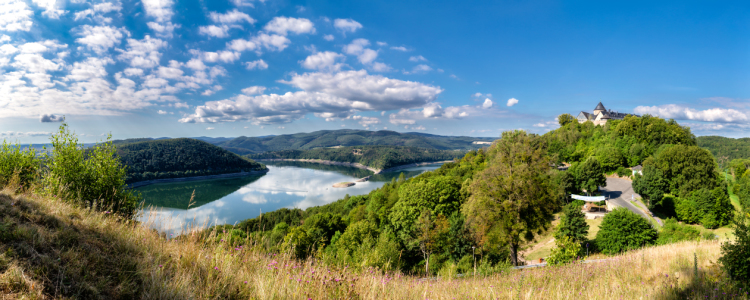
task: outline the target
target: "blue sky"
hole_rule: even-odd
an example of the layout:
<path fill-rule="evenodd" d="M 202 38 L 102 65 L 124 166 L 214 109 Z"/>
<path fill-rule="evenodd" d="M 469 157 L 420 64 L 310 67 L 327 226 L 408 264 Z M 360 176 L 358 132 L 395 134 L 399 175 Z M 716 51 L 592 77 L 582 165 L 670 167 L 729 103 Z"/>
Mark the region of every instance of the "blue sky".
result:
<path fill-rule="evenodd" d="M 556 115 L 591 110 L 601 100 L 609 110 L 674 118 L 700 135 L 748 136 L 745 132 L 750 126 L 750 38 L 749 3 L 650 2 L 572 1 L 378 1 L 302 2 L 263 0 L 197 1 L 146 0 L 142 1 L 11 0 L 0 3 L 0 138 L 27 143 L 45 142 L 63 117 L 86 143 L 99 140 L 108 132 L 115 138 L 205 136 L 252 136 L 344 128 L 497 137 L 503 130 L 522 129 L 541 134 L 556 127 Z"/>

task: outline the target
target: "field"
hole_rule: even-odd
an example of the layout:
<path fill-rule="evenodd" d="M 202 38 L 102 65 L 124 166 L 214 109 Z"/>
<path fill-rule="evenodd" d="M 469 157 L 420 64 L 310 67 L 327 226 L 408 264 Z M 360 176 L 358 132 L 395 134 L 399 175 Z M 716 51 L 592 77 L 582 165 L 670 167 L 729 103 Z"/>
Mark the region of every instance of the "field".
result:
<path fill-rule="evenodd" d="M 406 299 L 654 299 L 715 298 L 737 298 L 740 294 L 725 284 L 726 279 L 715 263 L 720 254 L 720 242 L 714 241 L 681 243 L 633 251 L 601 262 L 524 270 L 509 270 L 485 276 L 448 276 L 424 279 L 404 274 L 351 266 L 336 267 L 321 265 L 317 259 L 297 261 L 284 254 L 263 253 L 250 246 L 230 245 L 230 237 L 221 232 L 213 232 L 205 241 L 193 232 L 175 239 L 170 239 L 140 224 L 124 220 L 110 214 L 71 206 L 54 199 L 45 198 L 33 194 L 17 195 L 7 190 L 0 194 L 0 212 L 4 217 L 0 231 L 0 290 L 9 298 L 47 299 L 58 298 L 97 298 L 120 299 L 132 298 L 161 299 Z"/>

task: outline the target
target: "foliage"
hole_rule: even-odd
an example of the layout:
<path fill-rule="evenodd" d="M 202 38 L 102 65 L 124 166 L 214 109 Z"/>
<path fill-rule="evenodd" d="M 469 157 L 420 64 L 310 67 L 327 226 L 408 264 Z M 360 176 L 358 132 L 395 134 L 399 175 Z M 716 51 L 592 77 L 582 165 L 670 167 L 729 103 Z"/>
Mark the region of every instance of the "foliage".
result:
<path fill-rule="evenodd" d="M 597 191 L 600 186 L 606 186 L 606 178 L 604 175 L 604 170 L 601 166 L 599 162 L 597 157 L 589 157 L 585 162 L 575 169 L 577 172 L 577 181 L 581 183 L 581 188 L 585 190 L 589 193 L 593 193 Z"/>
<path fill-rule="evenodd" d="M 217 145 L 228 150 L 241 155 L 273 151 L 292 150 L 308 150 L 318 148 L 340 147 L 375 145 L 394 146 L 415 147 L 436 150 L 459 150 L 466 151 L 479 149 L 484 145 L 473 143 L 477 141 L 492 142 L 495 138 L 489 138 L 458 136 L 443 136 L 419 133 L 401 133 L 385 130 L 375 131 L 342 129 L 340 130 L 325 130 L 308 133 L 302 133 L 262 137 L 240 137 L 227 141 L 217 143 Z"/>
<path fill-rule="evenodd" d="M 573 116 L 569 114 L 565 113 L 558 116 L 558 122 L 561 128 L 567 125 L 572 123 L 577 122 L 576 118 Z"/>
<path fill-rule="evenodd" d="M 475 179 L 470 186 L 471 195 L 462 212 L 467 216 L 467 222 L 474 233 L 477 241 L 480 245 L 493 244 L 505 244 L 509 246 L 512 264 L 517 265 L 517 250 L 522 238 L 529 236 L 532 232 L 547 227 L 552 214 L 560 205 L 554 196 L 556 187 L 552 185 L 548 174 L 549 164 L 545 149 L 539 146 L 533 137 L 522 131 L 504 132 L 501 139 L 488 149 L 488 154 L 492 163 L 485 169 L 477 174 Z"/>
<path fill-rule="evenodd" d="M 742 138 L 736 139 L 718 136 L 702 136 L 697 138 L 697 145 L 710 151 L 717 159 L 720 162 L 724 165 L 728 162 L 737 159 L 746 159 L 750 158 L 750 138 Z M 739 175 L 736 172 L 735 175 Z"/>
<path fill-rule="evenodd" d="M 723 187 L 718 187 L 712 190 L 702 189 L 694 191 L 684 198 L 674 198 L 674 208 L 675 214 L 678 220 L 693 224 L 700 224 L 707 228 L 711 229 L 720 227 L 729 224 L 733 218 L 734 210 L 726 191 Z"/>
<path fill-rule="evenodd" d="M 141 198 L 125 186 L 126 170 L 117 156 L 115 146 L 110 142 L 111 136 L 108 136 L 107 141 L 96 145 L 88 151 L 84 151 L 75 134 L 70 132 L 67 124 L 63 123 L 60 127 L 58 132 L 51 137 L 53 147 L 52 156 L 46 158 L 48 169 L 42 180 L 46 193 L 60 198 L 67 201 L 86 203 L 96 210 L 109 210 L 131 217 L 135 212 Z"/>
<path fill-rule="evenodd" d="M 744 175 L 738 179 L 733 189 L 735 196 L 736 194 L 742 207 L 750 207 L 750 175 Z"/>
<path fill-rule="evenodd" d="M 561 265 L 573 262 L 580 256 L 582 248 L 580 243 L 574 240 L 567 236 L 563 236 L 555 239 L 556 247 L 552 249 L 551 254 L 547 258 L 547 263 L 552 266 Z"/>
<path fill-rule="evenodd" d="M 616 170 L 616 174 L 621 177 L 627 177 L 631 175 L 632 175 L 632 171 L 629 169 L 625 168 L 621 166 Z"/>
<path fill-rule="evenodd" d="M 602 169 L 606 172 L 612 172 L 625 165 L 625 160 L 619 149 L 613 146 L 606 146 L 595 149 L 595 156 L 600 164 Z"/>
<path fill-rule="evenodd" d="M 669 218 L 664 221 L 663 229 L 659 232 L 656 244 L 658 245 L 662 245 L 676 242 L 698 240 L 700 237 L 700 231 L 693 227 L 688 225 L 680 224 L 673 218 Z"/>
<path fill-rule="evenodd" d="M 319 148 L 308 150 L 284 150 L 252 154 L 246 156 L 252 159 L 313 159 L 352 163 L 359 163 L 363 165 L 378 169 L 385 169 L 407 164 L 421 162 L 451 160 L 462 157 L 466 152 L 447 150 L 438 150 L 426 148 L 395 146 L 354 146 L 352 147 L 328 148 Z"/>
<path fill-rule="evenodd" d="M 735 237 L 735 241 L 728 241 L 723 244 L 721 248 L 722 255 L 718 261 L 734 280 L 740 283 L 746 290 L 750 285 L 750 225 L 749 227 L 750 216 L 748 212 L 749 207 L 745 207 L 741 213 L 733 220 L 733 230 Z"/>
<path fill-rule="evenodd" d="M 633 182 L 633 190 L 637 193 L 645 198 L 650 208 L 654 208 L 660 204 L 665 193 L 669 192 L 669 182 L 664 178 L 663 171 L 651 165 L 646 165 L 643 170 L 643 175 L 636 173 Z"/>
<path fill-rule="evenodd" d="M 555 233 L 555 239 L 560 240 L 563 238 L 568 238 L 573 242 L 581 243 L 587 240 L 589 226 L 586 222 L 585 214 L 581 210 L 580 206 L 575 205 L 571 203 L 563 207 L 563 213 L 559 224 Z"/>
<path fill-rule="evenodd" d="M 595 240 L 597 248 L 604 254 L 615 254 L 649 245 L 653 244 L 657 238 L 657 232 L 648 221 L 636 214 L 625 208 L 617 208 L 605 216 L 601 224 Z"/>
<path fill-rule="evenodd" d="M 214 145 L 194 139 L 181 138 L 177 139 L 156 140 L 124 144 L 118 147 L 117 151 L 123 164 L 128 166 L 127 183 L 147 180 L 167 178 L 188 177 L 243 172 L 266 170 L 265 166 L 254 161 L 237 155 Z"/>
<path fill-rule="evenodd" d="M 720 185 L 721 181 L 718 170 L 718 166 L 710 152 L 697 146 L 675 145 L 663 146 L 654 154 L 653 159 L 647 159 L 644 163 L 644 176 L 659 169 L 661 176 L 668 184 L 668 192 L 683 197 L 693 191 L 701 188 L 712 189 Z M 646 168 L 651 165 L 654 168 Z"/>
<path fill-rule="evenodd" d="M 40 170 L 42 166 L 42 162 L 32 146 L 25 150 L 23 150 L 20 144 L 12 145 L 8 143 L 4 139 L 0 153 L 0 188 L 12 182 L 14 176 L 17 176 L 17 184 L 24 190 L 29 188 L 39 177 Z"/>

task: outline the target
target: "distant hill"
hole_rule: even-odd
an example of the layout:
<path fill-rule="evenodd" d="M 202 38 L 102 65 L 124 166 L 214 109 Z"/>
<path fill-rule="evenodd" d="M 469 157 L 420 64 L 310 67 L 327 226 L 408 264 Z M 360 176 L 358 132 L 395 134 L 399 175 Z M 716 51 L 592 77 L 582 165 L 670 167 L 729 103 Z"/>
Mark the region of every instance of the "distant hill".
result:
<path fill-rule="evenodd" d="M 241 155 L 271 151 L 292 150 L 310 150 L 308 149 L 342 146 L 383 145 L 415 147 L 440 150 L 471 150 L 480 148 L 485 145 L 473 143 L 477 141 L 490 142 L 496 139 L 487 137 L 443 136 L 421 133 L 401 133 L 386 130 L 376 131 L 344 129 L 340 130 L 325 130 L 308 133 L 301 133 L 262 137 L 239 137 L 216 145 Z"/>
<path fill-rule="evenodd" d="M 380 170 L 413 163 L 450 160 L 463 157 L 466 152 L 453 150 L 439 150 L 415 147 L 378 145 L 376 146 L 359 146 L 332 148 L 319 148 L 308 150 L 286 150 L 267 152 L 247 155 L 254 159 L 316 159 L 340 162 L 357 163 Z"/>
<path fill-rule="evenodd" d="M 697 145 L 710 151 L 715 156 L 719 163 L 723 165 L 725 163 L 738 158 L 746 159 L 750 158 L 750 138 L 741 138 L 737 139 L 718 136 L 701 136 L 697 138 Z"/>
<path fill-rule="evenodd" d="M 118 143 L 117 152 L 124 164 L 128 166 L 127 183 L 147 180 L 167 178 L 188 177 L 252 171 L 265 170 L 265 166 L 247 158 L 239 156 L 219 147 L 200 140 L 184 138 L 177 139 L 148 140 L 131 143 Z"/>

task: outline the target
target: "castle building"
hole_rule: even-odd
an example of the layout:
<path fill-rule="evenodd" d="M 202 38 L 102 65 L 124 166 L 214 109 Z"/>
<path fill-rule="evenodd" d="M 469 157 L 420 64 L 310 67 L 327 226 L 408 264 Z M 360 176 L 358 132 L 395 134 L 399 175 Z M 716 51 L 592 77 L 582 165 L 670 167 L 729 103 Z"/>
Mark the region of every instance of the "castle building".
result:
<path fill-rule="evenodd" d="M 632 114 L 622 113 L 606 109 L 600 101 L 595 108 L 592 113 L 581 111 L 576 118 L 580 124 L 589 121 L 593 122 L 595 126 L 596 125 L 604 125 L 609 120 L 622 120 L 627 116 Z"/>

